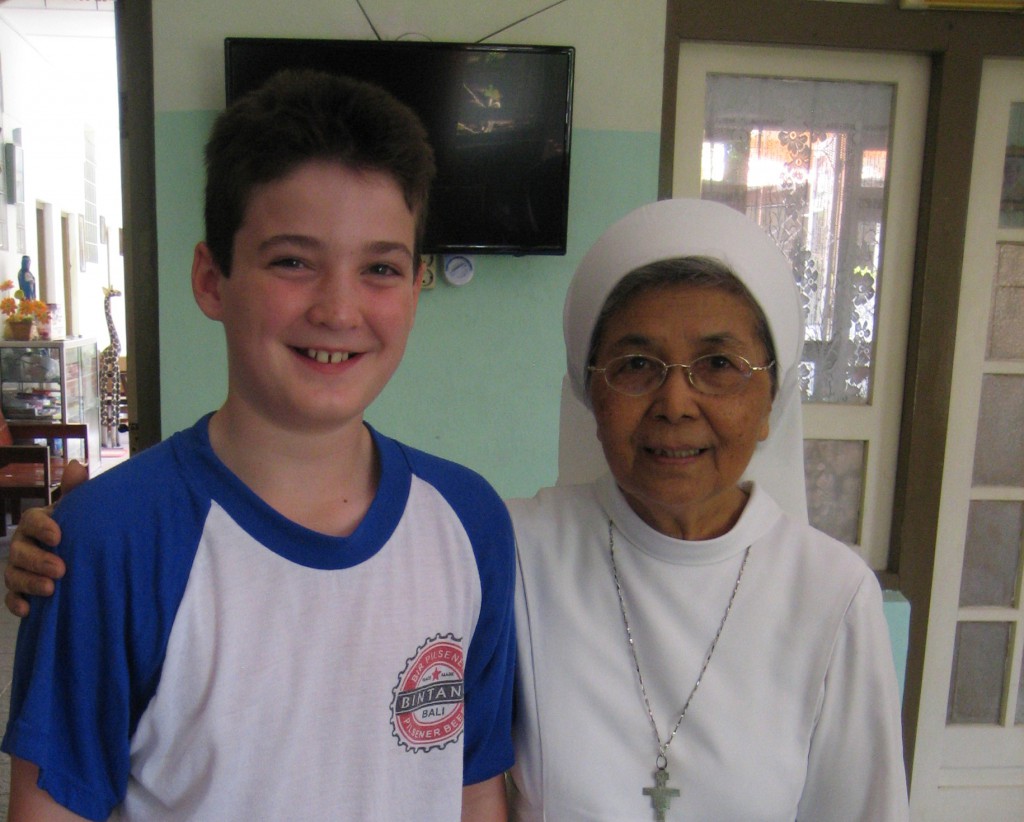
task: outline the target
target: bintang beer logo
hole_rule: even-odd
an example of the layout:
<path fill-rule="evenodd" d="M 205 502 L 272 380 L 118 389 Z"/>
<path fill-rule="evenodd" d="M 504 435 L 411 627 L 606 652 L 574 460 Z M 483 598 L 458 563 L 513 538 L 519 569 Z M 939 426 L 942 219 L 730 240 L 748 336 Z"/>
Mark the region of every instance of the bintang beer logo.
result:
<path fill-rule="evenodd" d="M 391 708 L 393 731 L 402 746 L 414 752 L 443 748 L 460 738 L 464 723 L 464 653 L 459 640 L 450 634 L 438 634 L 426 641 L 407 662 L 394 690 Z"/>

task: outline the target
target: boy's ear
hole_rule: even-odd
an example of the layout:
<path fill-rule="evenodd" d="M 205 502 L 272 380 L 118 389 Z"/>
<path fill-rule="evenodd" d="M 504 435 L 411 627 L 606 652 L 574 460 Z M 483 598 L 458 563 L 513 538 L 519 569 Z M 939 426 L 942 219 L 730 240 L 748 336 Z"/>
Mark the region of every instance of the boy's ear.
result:
<path fill-rule="evenodd" d="M 198 242 L 195 248 L 192 267 L 191 280 L 194 299 L 201 310 L 209 319 L 220 320 L 222 315 L 221 285 L 225 278 L 215 261 L 209 248 L 205 242 Z"/>

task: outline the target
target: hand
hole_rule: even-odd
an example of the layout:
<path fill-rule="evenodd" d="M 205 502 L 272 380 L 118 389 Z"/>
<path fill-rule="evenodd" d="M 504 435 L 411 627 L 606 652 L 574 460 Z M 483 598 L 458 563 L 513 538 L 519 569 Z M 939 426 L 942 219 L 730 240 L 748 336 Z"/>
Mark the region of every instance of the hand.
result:
<path fill-rule="evenodd" d="M 24 594 L 48 596 L 54 592 L 54 580 L 63 576 L 66 570 L 64 562 L 50 551 L 40 547 L 40 543 L 51 548 L 59 543 L 61 536 L 60 528 L 52 518 L 53 505 L 45 508 L 33 508 L 26 510 L 11 540 L 10 554 L 4 573 L 5 584 L 9 590 L 5 598 L 5 605 L 15 616 L 22 617 L 29 615 L 30 606 Z M 66 466 L 61 485 L 61 495 L 68 493 L 88 478 L 88 468 L 75 460 Z"/>

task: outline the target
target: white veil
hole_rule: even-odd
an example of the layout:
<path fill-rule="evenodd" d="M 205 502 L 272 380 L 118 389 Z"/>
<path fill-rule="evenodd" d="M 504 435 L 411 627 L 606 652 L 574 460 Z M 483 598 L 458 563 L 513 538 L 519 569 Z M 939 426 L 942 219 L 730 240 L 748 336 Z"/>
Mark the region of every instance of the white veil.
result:
<path fill-rule="evenodd" d="M 806 522 L 807 516 L 798 367 L 803 343 L 804 324 L 791 264 L 759 226 L 739 212 L 716 202 L 688 199 L 658 201 L 635 210 L 610 227 L 585 254 L 568 289 L 563 316 L 568 373 L 563 382 L 560 426 L 558 485 L 588 481 L 608 471 L 585 390 L 586 364 L 593 328 L 607 296 L 622 277 L 643 265 L 682 256 L 704 256 L 722 260 L 745 285 L 765 313 L 776 351 L 779 387 L 771 409 L 769 438 L 759 444 L 743 478 L 756 480 L 784 509 Z"/>

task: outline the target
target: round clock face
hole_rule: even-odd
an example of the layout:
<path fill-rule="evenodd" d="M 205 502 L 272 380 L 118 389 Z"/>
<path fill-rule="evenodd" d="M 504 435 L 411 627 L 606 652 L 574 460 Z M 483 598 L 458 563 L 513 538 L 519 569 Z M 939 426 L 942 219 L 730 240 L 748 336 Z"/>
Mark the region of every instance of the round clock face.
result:
<path fill-rule="evenodd" d="M 458 255 L 445 257 L 444 266 L 444 275 L 447 282 L 452 285 L 457 286 L 464 285 L 470 281 L 474 274 L 474 266 L 471 258 L 466 256 Z"/>

